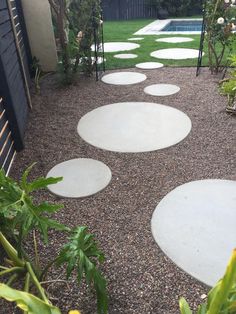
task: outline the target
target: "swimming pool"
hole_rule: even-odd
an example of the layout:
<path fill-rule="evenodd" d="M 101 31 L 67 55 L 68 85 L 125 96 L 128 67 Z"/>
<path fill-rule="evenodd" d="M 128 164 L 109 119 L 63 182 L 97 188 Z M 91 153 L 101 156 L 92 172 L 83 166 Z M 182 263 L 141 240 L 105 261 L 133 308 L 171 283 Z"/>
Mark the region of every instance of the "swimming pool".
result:
<path fill-rule="evenodd" d="M 200 21 L 185 21 L 181 20 L 183 21 L 172 21 L 161 30 L 161 31 L 170 32 L 200 32 L 202 28 L 202 22 Z"/>
<path fill-rule="evenodd" d="M 134 35 L 164 35 L 164 34 L 168 35 L 173 34 L 177 35 L 178 34 L 192 34 L 192 35 L 196 34 L 196 35 L 201 33 L 202 21 L 202 19 L 167 19 L 165 20 L 157 20 L 147 25 L 141 29 L 137 31 Z"/>

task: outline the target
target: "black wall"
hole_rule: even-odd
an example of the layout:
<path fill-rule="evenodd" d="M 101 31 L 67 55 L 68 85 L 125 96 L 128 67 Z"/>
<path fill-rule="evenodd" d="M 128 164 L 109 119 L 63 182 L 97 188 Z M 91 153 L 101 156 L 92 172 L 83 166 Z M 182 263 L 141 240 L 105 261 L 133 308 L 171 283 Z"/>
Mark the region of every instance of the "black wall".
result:
<path fill-rule="evenodd" d="M 11 1 L 11 9 L 14 16 L 14 24 L 12 24 L 9 11 L 6 0 L 0 0 L 0 98 L 2 97 L 4 106 L 14 142 L 15 147 L 19 152 L 23 147 L 23 141 L 27 118 L 28 110 L 28 103 L 26 95 L 26 91 L 22 65 L 19 58 L 22 58 L 27 79 L 30 80 L 29 73 L 27 52 L 25 46 L 25 39 L 23 33 L 22 17 L 17 5 L 16 1 Z M 13 27 L 15 28 L 17 35 L 17 41 L 19 45 L 21 53 L 18 52 L 14 34 Z"/>

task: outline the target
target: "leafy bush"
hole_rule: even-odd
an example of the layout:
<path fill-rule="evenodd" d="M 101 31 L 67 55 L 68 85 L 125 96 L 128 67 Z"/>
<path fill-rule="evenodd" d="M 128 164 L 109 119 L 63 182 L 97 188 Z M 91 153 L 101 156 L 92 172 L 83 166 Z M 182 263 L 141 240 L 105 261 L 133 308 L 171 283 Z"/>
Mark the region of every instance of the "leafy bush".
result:
<path fill-rule="evenodd" d="M 220 82 L 220 93 L 223 95 L 227 96 L 228 102 L 227 110 L 235 112 L 236 110 L 235 106 L 236 106 L 234 103 L 236 98 L 236 70 L 232 70 L 231 72 L 231 76 L 228 78 Z M 236 55 L 234 55 L 229 58 L 231 67 L 236 67 Z"/>
<path fill-rule="evenodd" d="M 79 69 L 82 68 L 85 74 L 90 75 L 93 71 L 93 65 L 94 63 L 91 56 L 91 46 L 94 40 L 94 28 L 99 30 L 101 26 L 100 19 L 101 21 L 101 13 L 100 0 L 48 0 L 52 8 L 54 27 L 60 53 L 59 57 L 61 61 L 59 66 L 59 70 L 62 75 L 63 83 L 68 84 L 72 83 Z"/>
<path fill-rule="evenodd" d="M 31 182 L 27 180 L 32 167 L 31 165 L 24 173 L 21 180 L 17 182 L 6 176 L 3 170 L 0 170 L 0 244 L 4 250 L 7 256 L 6 265 L 0 265 L 0 276 L 5 278 L 6 285 L 0 284 L 0 296 L 10 301 L 16 301 L 19 307 L 28 313 L 59 314 L 60 310 L 52 306 L 40 282 L 44 280 L 49 269 L 53 266 L 67 265 L 67 278 L 70 277 L 73 271 L 77 272 L 78 284 L 85 277 L 87 284 L 94 287 L 97 295 L 97 305 L 99 314 L 107 314 L 108 301 L 106 287 L 106 281 L 98 269 L 96 265 L 104 261 L 103 253 L 99 250 L 93 235 L 88 233 L 87 227 L 76 227 L 71 229 L 49 217 L 63 206 L 61 205 L 49 204 L 47 201 L 39 204 L 35 201 L 32 192 L 45 188 L 50 184 L 54 184 L 62 180 L 62 178 L 39 178 Z M 35 230 L 40 235 L 45 244 L 48 244 L 48 229 L 55 229 L 68 234 L 68 243 L 64 245 L 57 257 L 54 257 L 43 269 L 39 262 L 39 256 L 36 233 Z M 33 263 L 29 258 L 25 248 L 25 240 L 32 236 L 33 237 L 34 247 L 34 254 Z M 16 281 L 24 284 L 24 292 L 15 290 L 14 291 L 13 286 Z M 27 293 L 36 289 L 38 296 L 33 296 Z M 46 309 L 40 312 L 32 309 L 37 307 Z M 15 249 L 10 243 L 8 239 L 15 243 Z"/>
<path fill-rule="evenodd" d="M 206 2 L 205 15 L 206 33 L 206 37 L 208 46 L 208 50 L 209 66 L 212 73 L 216 73 L 223 69 L 222 62 L 224 56 L 226 52 L 226 49 L 231 50 L 235 42 L 236 36 L 232 31 L 235 26 L 234 24 L 236 20 L 236 5 L 230 2 L 233 0 L 208 0 Z"/>
<path fill-rule="evenodd" d="M 153 6 L 159 9 L 166 9 L 168 12 L 170 16 L 187 16 L 193 14 L 197 14 L 201 13 L 202 9 L 202 6 L 201 1 L 187 0 L 171 0 L 167 1 L 163 0 L 146 0 L 146 4 L 152 6 Z"/>

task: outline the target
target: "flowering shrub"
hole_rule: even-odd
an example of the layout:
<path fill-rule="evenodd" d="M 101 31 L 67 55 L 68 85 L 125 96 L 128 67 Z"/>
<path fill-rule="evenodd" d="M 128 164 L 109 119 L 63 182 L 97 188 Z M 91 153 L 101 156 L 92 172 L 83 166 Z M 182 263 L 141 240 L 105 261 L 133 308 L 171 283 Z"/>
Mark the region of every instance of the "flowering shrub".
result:
<path fill-rule="evenodd" d="M 206 30 L 206 35 L 208 46 L 209 66 L 212 73 L 216 73 L 223 69 L 222 63 L 226 50 L 229 54 L 232 49 L 233 42 L 235 41 L 235 35 L 234 31 L 236 28 L 236 0 L 206 0 L 205 16 Z"/>

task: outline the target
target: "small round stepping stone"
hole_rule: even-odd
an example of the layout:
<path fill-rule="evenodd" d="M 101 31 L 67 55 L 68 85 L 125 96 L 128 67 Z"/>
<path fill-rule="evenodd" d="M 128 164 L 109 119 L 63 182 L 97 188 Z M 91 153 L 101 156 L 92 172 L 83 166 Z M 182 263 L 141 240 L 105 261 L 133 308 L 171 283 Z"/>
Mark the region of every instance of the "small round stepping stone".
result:
<path fill-rule="evenodd" d="M 142 69 L 155 69 L 160 68 L 164 66 L 162 63 L 154 62 L 144 62 L 142 63 L 136 64 L 136 67 Z"/>
<path fill-rule="evenodd" d="M 139 37 L 135 38 L 130 38 L 127 40 L 134 41 L 137 40 L 135 41 L 140 41 L 144 39 L 143 37 Z"/>
<path fill-rule="evenodd" d="M 118 54 L 114 55 L 115 58 L 122 59 L 133 59 L 138 57 L 138 55 L 134 54 Z"/>
<path fill-rule="evenodd" d="M 145 74 L 134 72 L 115 72 L 117 73 L 113 73 L 105 75 L 101 78 L 104 83 L 116 85 L 129 85 L 139 83 L 143 81 L 147 78 Z"/>
<path fill-rule="evenodd" d="M 172 95 L 179 92 L 180 90 L 180 88 L 178 86 L 170 84 L 154 84 L 149 86 L 144 89 L 144 92 L 147 94 L 155 96 L 167 96 Z"/>
<path fill-rule="evenodd" d="M 181 141 L 187 136 L 191 129 L 191 121 L 186 114 L 174 108 L 154 103 L 142 102 L 125 102 L 112 104 L 100 107 L 88 113 L 79 121 L 77 130 L 80 136 L 88 143 L 96 147 L 111 151 L 129 153 L 153 151 L 171 146 Z"/>
<path fill-rule="evenodd" d="M 210 286 L 214 286 L 223 275 L 236 242 L 236 230 L 235 226 L 236 218 L 236 199 L 235 195 L 236 187 L 236 181 L 224 180 L 201 180 L 187 183 L 176 188 L 163 198 L 154 211 L 151 224 L 154 238 L 160 247 L 168 257 L 182 269 L 200 281 Z"/>
<path fill-rule="evenodd" d="M 53 185 L 49 185 L 48 188 L 51 192 L 61 197 L 76 198 L 84 197 L 92 195 L 102 190 L 108 185 L 111 180 L 112 175 L 110 169 L 103 163 L 99 161 L 91 159 L 83 158 L 79 158 L 60 163 L 51 169 L 47 175 L 47 177 L 63 177 L 63 181 Z"/>
<path fill-rule="evenodd" d="M 169 48 L 167 49 L 162 49 L 152 52 L 151 55 L 153 57 L 163 59 L 184 60 L 185 59 L 198 58 L 199 54 L 199 50 L 194 49 L 176 48 Z M 203 54 L 204 56 L 204 53 Z"/>
<path fill-rule="evenodd" d="M 139 48 L 140 46 L 139 44 L 127 42 L 107 42 L 109 43 L 104 43 L 104 52 L 112 52 L 127 51 Z M 96 50 L 95 49 L 94 45 L 91 46 L 92 51 Z"/>
<path fill-rule="evenodd" d="M 166 38 L 162 38 L 156 39 L 156 42 L 162 42 L 171 43 L 175 43 L 190 42 L 194 40 L 192 38 L 184 37 L 168 37 Z"/>

